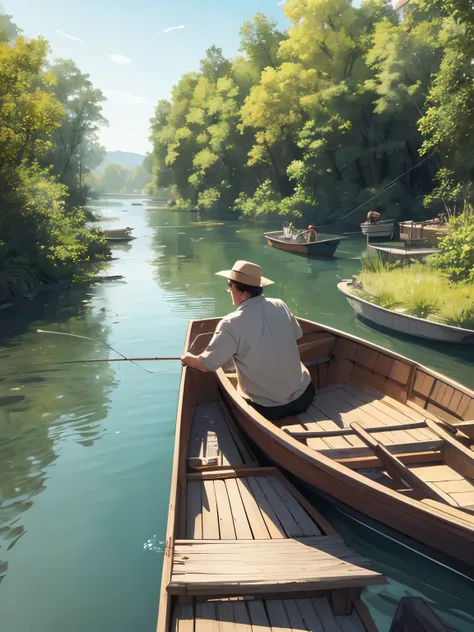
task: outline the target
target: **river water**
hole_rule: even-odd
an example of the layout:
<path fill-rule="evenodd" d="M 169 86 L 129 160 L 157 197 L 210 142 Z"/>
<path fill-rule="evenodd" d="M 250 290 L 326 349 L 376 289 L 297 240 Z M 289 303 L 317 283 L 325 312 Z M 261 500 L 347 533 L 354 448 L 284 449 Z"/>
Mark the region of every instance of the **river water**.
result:
<path fill-rule="evenodd" d="M 297 315 L 325 323 L 393 349 L 474 387 L 473 351 L 387 335 L 360 322 L 335 286 L 336 282 L 357 272 L 364 241 L 357 234 L 342 242 L 333 260 L 310 261 L 268 248 L 259 226 L 202 219 L 196 214 L 157 210 L 138 200 L 118 199 L 102 203 L 103 218 L 111 224 L 132 226 L 137 240 L 113 249 L 115 259 L 106 273 L 124 276 L 123 280 L 42 293 L 38 297 L 0 312 L 0 628 L 2 632 L 131 632 L 153 632 L 156 623 L 163 545 L 166 524 L 176 406 L 180 375 L 179 363 L 142 363 L 152 374 L 129 363 L 67 363 L 73 360 L 110 357 L 105 345 L 71 337 L 36 333 L 37 328 L 91 337 L 132 356 L 180 356 L 189 319 L 222 315 L 232 309 L 225 281 L 214 275 L 217 270 L 230 268 L 237 258 L 259 262 L 265 275 L 277 282 L 265 294 L 282 298 Z M 423 594 L 453 626 L 462 632 L 474 629 L 473 584 L 431 563 L 411 563 L 409 552 L 358 531 L 327 510 L 347 539 L 370 556 L 390 578 L 389 585 L 368 591 L 365 598 L 383 631 L 387 629 L 398 598 L 406 594 Z"/>

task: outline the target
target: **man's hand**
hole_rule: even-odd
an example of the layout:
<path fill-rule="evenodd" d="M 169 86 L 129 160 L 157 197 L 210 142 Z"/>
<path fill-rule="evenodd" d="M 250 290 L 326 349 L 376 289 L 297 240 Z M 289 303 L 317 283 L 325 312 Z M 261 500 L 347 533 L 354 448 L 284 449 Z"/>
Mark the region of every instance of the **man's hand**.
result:
<path fill-rule="evenodd" d="M 191 368 L 196 369 L 203 372 L 208 372 L 207 368 L 205 367 L 200 358 L 200 357 L 190 353 L 186 353 L 181 359 L 182 366 L 187 366 Z"/>

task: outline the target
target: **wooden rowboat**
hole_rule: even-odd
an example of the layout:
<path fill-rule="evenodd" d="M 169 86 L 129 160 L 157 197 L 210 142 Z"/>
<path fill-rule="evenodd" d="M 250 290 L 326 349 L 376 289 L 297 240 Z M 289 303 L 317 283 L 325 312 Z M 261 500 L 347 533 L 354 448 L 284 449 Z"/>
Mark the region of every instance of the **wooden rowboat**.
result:
<path fill-rule="evenodd" d="M 177 417 L 170 500 L 157 632 L 269 632 L 279 630 L 333 632 L 377 632 L 374 622 L 360 598 L 362 587 L 386 583 L 384 576 L 372 570 L 369 562 L 347 546 L 331 526 L 275 467 L 261 467 L 235 425 L 229 410 L 219 392 L 216 373 L 205 374 L 183 368 Z M 395 626 L 407 616 L 414 620 L 426 620 L 426 607 L 409 603 L 396 614 Z M 195 350 L 191 344 L 209 325 L 209 321 L 194 321 L 189 327 L 185 350 Z M 445 630 L 431 612 L 432 621 L 426 631 Z M 393 632 L 404 629 L 394 626 Z"/>
<path fill-rule="evenodd" d="M 304 335 L 300 342 L 302 361 L 308 365 L 317 391 L 312 405 L 305 414 L 279 422 L 278 427 L 261 416 L 242 398 L 236 388 L 236 376 L 219 370 L 217 374 L 222 392 L 243 432 L 267 459 L 283 468 L 312 489 L 339 503 L 359 518 L 370 517 L 379 528 L 389 530 L 392 538 L 409 538 L 410 546 L 427 548 L 430 556 L 474 578 L 474 453 L 450 434 L 456 432 L 468 442 L 465 432 L 474 438 L 474 393 L 449 379 L 394 353 L 354 337 L 306 320 L 300 320 Z M 213 332 L 218 320 L 202 321 L 202 331 Z"/>
<path fill-rule="evenodd" d="M 265 232 L 264 235 L 269 245 L 274 248 L 300 255 L 315 257 L 332 257 L 334 254 L 342 238 L 341 237 L 325 239 L 312 242 L 302 241 L 300 242 L 292 238 L 285 238 L 282 231 Z"/>

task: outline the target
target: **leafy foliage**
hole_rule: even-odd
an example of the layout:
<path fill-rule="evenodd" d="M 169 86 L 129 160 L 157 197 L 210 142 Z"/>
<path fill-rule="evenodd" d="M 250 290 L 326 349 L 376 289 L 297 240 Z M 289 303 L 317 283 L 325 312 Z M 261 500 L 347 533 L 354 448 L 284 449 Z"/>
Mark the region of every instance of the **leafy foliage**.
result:
<path fill-rule="evenodd" d="M 64 127 L 64 121 L 68 116 L 68 107 L 73 107 L 75 95 L 67 88 L 63 94 L 63 102 L 55 95 L 61 84 L 53 73 L 46 68 L 46 61 L 49 50 L 47 42 L 42 38 L 30 40 L 17 35 L 11 22 L 3 16 L 0 25 L 0 151 L 2 158 L 0 166 L 0 301 L 17 298 L 29 292 L 39 283 L 55 278 L 70 278 L 91 261 L 108 257 L 108 250 L 102 237 L 86 230 L 84 212 L 68 203 L 72 191 L 59 175 L 53 157 L 59 149 L 57 136 Z M 73 141 L 69 138 L 67 144 L 70 148 Z M 70 164 L 74 153 L 71 149 Z"/>
<path fill-rule="evenodd" d="M 369 210 L 378 209 L 392 217 L 417 219 L 437 212 L 465 193 L 473 173 L 467 154 L 472 145 L 470 103 L 474 65 L 466 66 L 474 37 L 467 38 L 472 11 L 464 10 L 464 0 L 412 0 L 408 19 L 401 24 L 389 0 L 365 0 L 358 8 L 349 0 L 288 0 L 283 9 L 291 25 L 286 33 L 279 32 L 275 22 L 258 13 L 240 29 L 242 57 L 227 61 L 219 49 L 211 47 L 197 72 L 184 74 L 173 90 L 170 101 L 159 101 L 151 127 L 153 173 L 156 186 L 174 186 L 178 195 L 201 207 L 225 210 L 232 206 L 249 217 L 278 216 L 301 217 L 319 223 L 332 223 L 346 217 L 356 226 Z M 464 152 L 460 161 L 454 142 L 448 152 L 447 140 L 462 138 Z M 364 203 L 365 207 L 358 215 L 351 211 Z M 456 57 L 461 46 L 464 66 Z M 441 167 L 437 185 L 432 182 Z"/>
<path fill-rule="evenodd" d="M 456 282 L 461 281 L 466 281 L 470 283 L 474 283 L 474 212 L 467 210 L 461 214 L 453 217 L 448 220 L 448 233 L 440 242 L 438 246 L 441 253 L 432 258 L 432 265 L 446 273 L 451 280 Z"/>

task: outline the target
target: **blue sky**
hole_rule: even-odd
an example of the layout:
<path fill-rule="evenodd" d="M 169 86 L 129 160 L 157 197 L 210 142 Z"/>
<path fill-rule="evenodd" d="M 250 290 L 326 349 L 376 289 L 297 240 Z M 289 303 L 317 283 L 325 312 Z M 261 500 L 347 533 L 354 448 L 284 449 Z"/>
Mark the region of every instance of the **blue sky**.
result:
<path fill-rule="evenodd" d="M 150 118 L 158 99 L 168 98 L 172 87 L 184 72 L 196 70 L 207 48 L 214 44 L 222 48 L 226 56 L 231 57 L 238 53 L 239 41 L 239 29 L 243 21 L 260 12 L 277 19 L 283 29 L 287 23 L 279 0 L 166 0 L 59 0 L 0 0 L 0 7 L 10 14 L 27 37 L 44 36 L 50 43 L 53 57 L 72 58 L 83 72 L 89 74 L 95 87 L 100 88 L 109 100 L 104 106 L 104 113 L 111 126 L 102 130 L 100 140 L 107 150 L 119 150 L 143 153 L 151 149 L 148 139 Z"/>
<path fill-rule="evenodd" d="M 82 71 L 89 74 L 95 86 L 103 90 L 108 99 L 103 109 L 111 125 L 101 132 L 101 141 L 108 150 L 136 151 L 141 154 L 150 149 L 148 138 L 149 122 L 157 100 L 169 96 L 171 88 L 184 72 L 196 69 L 207 48 L 214 44 L 222 48 L 227 57 L 238 53 L 239 39 L 238 34 L 241 23 L 259 11 L 272 16 L 285 23 L 282 7 L 277 5 L 278 0 L 240 0 L 233 2 L 226 0 L 167 0 L 78 0 L 2 0 L 5 12 L 13 16 L 14 20 L 28 38 L 42 34 L 50 43 L 53 57 L 72 58 Z M 117 63 L 126 60 L 119 57 L 112 60 L 108 55 L 118 55 L 128 59 L 132 63 Z M 187 27 L 164 32 L 164 29 L 180 25 Z"/>

